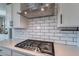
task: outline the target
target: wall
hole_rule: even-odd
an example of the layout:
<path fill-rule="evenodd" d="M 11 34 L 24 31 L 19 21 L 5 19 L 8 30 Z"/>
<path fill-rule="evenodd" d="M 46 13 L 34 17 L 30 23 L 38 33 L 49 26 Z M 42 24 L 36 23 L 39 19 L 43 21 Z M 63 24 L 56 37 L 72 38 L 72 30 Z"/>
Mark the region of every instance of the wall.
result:
<path fill-rule="evenodd" d="M 77 31 L 62 31 L 58 30 L 57 25 L 57 20 L 55 16 L 54 17 L 50 16 L 52 17 L 45 17 L 41 18 L 31 19 L 29 20 L 29 24 L 26 30 L 24 29 L 14 29 L 14 30 L 13 34 L 14 32 L 13 38 L 27 39 L 31 39 L 38 40 L 50 41 L 60 43 L 71 45 L 76 45 L 77 46 L 79 41 L 78 38 L 79 32 Z"/>

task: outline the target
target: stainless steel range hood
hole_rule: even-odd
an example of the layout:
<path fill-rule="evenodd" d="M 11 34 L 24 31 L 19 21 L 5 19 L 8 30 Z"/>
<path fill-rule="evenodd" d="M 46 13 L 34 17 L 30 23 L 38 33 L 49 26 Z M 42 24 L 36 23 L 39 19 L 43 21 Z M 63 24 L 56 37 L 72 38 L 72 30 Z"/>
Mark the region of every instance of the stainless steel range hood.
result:
<path fill-rule="evenodd" d="M 54 16 L 55 15 L 55 4 L 53 3 L 50 4 L 50 3 L 25 3 L 24 5 L 26 6 L 24 8 L 25 8 L 25 10 L 21 10 L 21 12 L 18 12 L 18 14 L 19 14 L 27 18 L 31 19 L 31 18 L 39 18 L 39 17 L 45 17 L 45 16 Z M 23 5 L 23 4 L 22 5 Z"/>

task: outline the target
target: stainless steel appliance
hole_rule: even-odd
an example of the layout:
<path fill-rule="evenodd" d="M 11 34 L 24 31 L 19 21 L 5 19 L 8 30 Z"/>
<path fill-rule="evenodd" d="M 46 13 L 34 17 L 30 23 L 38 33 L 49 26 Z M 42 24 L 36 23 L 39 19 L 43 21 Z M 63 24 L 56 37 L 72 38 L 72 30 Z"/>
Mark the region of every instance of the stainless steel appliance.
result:
<path fill-rule="evenodd" d="M 15 45 L 15 47 L 19 47 L 20 48 L 29 50 L 38 52 L 43 53 L 50 54 L 48 55 L 53 55 L 54 56 L 55 55 L 54 50 L 54 43 L 52 42 L 42 41 L 27 39 L 29 40 L 26 40 Z"/>
<path fill-rule="evenodd" d="M 29 19 L 42 17 L 53 16 L 55 16 L 55 3 L 23 3 L 25 4 L 21 4 L 21 11 L 19 12 L 18 10 L 18 14 L 19 14 Z"/>

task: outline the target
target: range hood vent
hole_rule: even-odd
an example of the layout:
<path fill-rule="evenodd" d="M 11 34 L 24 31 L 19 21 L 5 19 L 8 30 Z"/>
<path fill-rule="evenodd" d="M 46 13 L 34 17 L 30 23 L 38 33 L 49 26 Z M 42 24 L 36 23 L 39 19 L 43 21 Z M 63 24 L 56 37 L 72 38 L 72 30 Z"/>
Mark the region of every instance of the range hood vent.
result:
<path fill-rule="evenodd" d="M 79 27 L 59 27 L 58 29 L 62 31 L 79 31 Z"/>
<path fill-rule="evenodd" d="M 25 3 L 25 5 L 24 3 L 25 7 L 22 7 L 26 9 L 22 10 L 19 12 L 17 13 L 27 18 L 31 19 L 32 18 L 36 18 L 48 16 L 54 16 L 55 14 L 55 4 L 53 3 Z"/>

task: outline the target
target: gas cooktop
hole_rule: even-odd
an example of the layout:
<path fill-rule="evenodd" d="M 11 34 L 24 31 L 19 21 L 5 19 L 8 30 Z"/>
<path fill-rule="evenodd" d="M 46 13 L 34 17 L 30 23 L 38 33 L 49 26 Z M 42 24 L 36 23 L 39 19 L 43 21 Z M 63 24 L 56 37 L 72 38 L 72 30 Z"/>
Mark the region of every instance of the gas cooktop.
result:
<path fill-rule="evenodd" d="M 53 42 L 41 41 L 28 39 L 26 40 L 21 42 L 15 45 L 15 47 L 19 47 L 20 48 L 29 50 L 38 52 L 43 53 L 49 54 L 54 56 L 55 55 L 54 50 L 54 43 Z"/>

